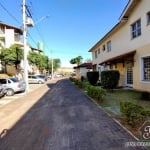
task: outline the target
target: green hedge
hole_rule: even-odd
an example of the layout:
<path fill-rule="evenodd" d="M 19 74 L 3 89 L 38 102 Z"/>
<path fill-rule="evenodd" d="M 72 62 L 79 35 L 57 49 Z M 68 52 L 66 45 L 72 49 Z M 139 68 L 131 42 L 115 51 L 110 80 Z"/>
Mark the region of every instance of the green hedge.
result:
<path fill-rule="evenodd" d="M 91 71 L 93 72 L 87 72 L 87 78 L 89 82 L 91 85 L 95 85 L 97 82 L 99 78 L 99 72 L 95 71 Z"/>
<path fill-rule="evenodd" d="M 98 102 L 102 102 L 103 98 L 106 94 L 106 90 L 102 88 L 93 86 L 91 85 L 87 85 L 86 87 L 87 93 L 88 95 L 98 101 Z"/>
<path fill-rule="evenodd" d="M 87 95 L 88 95 L 93 98 L 99 102 L 102 102 L 103 98 L 106 94 L 106 90 L 102 88 L 95 86 L 88 84 L 90 83 L 80 81 L 80 80 L 74 78 L 70 78 L 71 81 L 80 88 L 85 90 L 86 92 L 87 90 Z"/>
<path fill-rule="evenodd" d="M 147 110 L 142 107 L 142 106 L 135 104 L 131 102 L 121 102 L 120 105 L 120 110 L 122 114 L 126 117 L 127 117 L 128 124 L 132 125 L 130 126 L 135 126 L 142 123 L 147 120 L 150 119 L 150 110 Z"/>
<path fill-rule="evenodd" d="M 104 88 L 109 89 L 113 89 L 117 86 L 119 81 L 120 75 L 119 71 L 115 70 L 111 70 L 107 71 L 102 71 L 101 74 L 101 84 Z"/>

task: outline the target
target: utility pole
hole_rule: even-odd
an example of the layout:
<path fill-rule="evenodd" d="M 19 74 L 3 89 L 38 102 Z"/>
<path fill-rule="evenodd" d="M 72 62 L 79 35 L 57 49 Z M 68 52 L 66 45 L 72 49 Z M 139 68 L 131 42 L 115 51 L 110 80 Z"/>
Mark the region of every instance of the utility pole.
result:
<path fill-rule="evenodd" d="M 53 61 L 52 50 L 51 51 L 51 77 L 53 80 Z"/>
<path fill-rule="evenodd" d="M 22 11 L 23 15 L 22 13 L 23 17 L 23 39 L 24 53 L 24 79 L 26 83 L 26 90 L 28 93 L 29 88 L 28 81 L 28 68 L 27 63 L 28 65 L 27 56 L 27 26 L 26 21 L 27 23 L 26 18 L 26 0 L 23 0 L 23 6 L 22 4 L 23 8 L 23 13 Z"/>
<path fill-rule="evenodd" d="M 27 27 L 33 27 L 34 24 L 32 18 L 30 11 L 26 4 L 26 0 L 23 0 L 22 2 L 23 12 L 22 10 L 23 22 L 23 38 L 24 54 L 24 79 L 26 83 L 26 89 L 27 93 L 29 89 L 28 78 L 28 63 L 27 56 L 28 52 L 27 45 Z"/>

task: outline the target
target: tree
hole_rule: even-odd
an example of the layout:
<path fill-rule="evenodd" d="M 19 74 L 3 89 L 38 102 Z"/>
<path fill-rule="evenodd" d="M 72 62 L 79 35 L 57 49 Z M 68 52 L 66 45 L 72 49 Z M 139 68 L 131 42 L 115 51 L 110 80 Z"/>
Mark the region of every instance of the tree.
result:
<path fill-rule="evenodd" d="M 40 54 L 36 52 L 29 52 L 28 56 L 28 60 L 30 65 L 34 65 L 37 66 L 40 71 L 43 71 L 45 68 L 47 71 L 48 61 L 49 61 L 47 56 Z"/>
<path fill-rule="evenodd" d="M 52 60 L 49 60 L 48 56 L 43 55 L 36 52 L 29 52 L 28 56 L 28 60 L 30 65 L 34 65 L 38 67 L 38 69 L 42 72 L 44 69 L 48 71 L 52 69 L 51 66 L 52 66 L 51 61 Z M 60 67 L 60 59 L 53 59 L 53 69 L 55 70 Z"/>
<path fill-rule="evenodd" d="M 58 69 L 59 67 L 60 69 L 61 62 L 59 58 L 55 58 L 54 60 L 53 58 L 53 67 L 54 71 Z M 50 70 L 52 70 L 52 61 L 51 59 L 49 65 L 50 63 Z"/>
<path fill-rule="evenodd" d="M 38 63 L 38 53 L 30 51 L 28 55 L 28 61 L 30 65 L 37 65 Z"/>
<path fill-rule="evenodd" d="M 23 58 L 23 49 L 17 45 L 15 44 L 13 45 L 8 48 L 2 48 L 1 51 L 0 58 L 1 56 L 2 65 L 6 66 L 7 65 L 15 65 L 15 66 L 17 70 L 20 63 Z"/>
<path fill-rule="evenodd" d="M 82 63 L 82 58 L 83 60 L 82 56 L 77 56 L 79 57 L 72 58 L 70 61 L 71 64 L 77 64 L 78 65 Z"/>

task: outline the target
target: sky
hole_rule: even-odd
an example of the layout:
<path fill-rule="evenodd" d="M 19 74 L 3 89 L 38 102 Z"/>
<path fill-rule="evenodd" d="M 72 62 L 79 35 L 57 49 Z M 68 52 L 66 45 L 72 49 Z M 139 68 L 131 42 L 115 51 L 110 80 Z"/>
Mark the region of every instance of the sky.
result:
<path fill-rule="evenodd" d="M 92 59 L 91 54 L 88 50 L 92 47 L 108 32 L 118 23 L 121 14 L 129 0 L 26 0 L 26 3 L 30 11 L 35 25 L 31 28 L 28 28 L 28 34 L 27 41 L 32 47 L 37 48 L 38 42 L 42 42 L 44 45 L 44 53 L 50 58 L 59 58 L 61 61 L 61 67 L 72 67 L 70 60 L 78 56 L 82 56 L 84 62 L 88 59 Z M 7 24 L 20 28 L 21 28 L 22 24 L 22 0 L 0 0 L 0 21 Z"/>

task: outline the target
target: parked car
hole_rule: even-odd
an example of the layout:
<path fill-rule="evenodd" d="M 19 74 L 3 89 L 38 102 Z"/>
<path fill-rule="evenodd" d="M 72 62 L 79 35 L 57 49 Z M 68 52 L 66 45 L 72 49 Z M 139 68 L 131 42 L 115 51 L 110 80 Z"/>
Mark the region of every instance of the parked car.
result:
<path fill-rule="evenodd" d="M 52 76 L 48 74 L 46 75 L 48 79 L 49 81 L 52 77 Z"/>
<path fill-rule="evenodd" d="M 0 98 L 4 96 L 5 96 L 6 92 L 5 90 L 2 86 L 2 84 L 0 84 Z"/>
<path fill-rule="evenodd" d="M 48 80 L 48 76 L 44 75 L 35 75 L 38 76 L 40 78 L 44 79 L 46 82 Z"/>
<path fill-rule="evenodd" d="M 24 92 L 26 89 L 26 84 L 23 80 L 19 80 L 16 78 L 11 77 L 9 78 L 0 78 L 0 83 L 2 86 L 3 89 L 4 87 L 7 96 L 12 96 L 15 94 L 13 93 L 20 92 Z"/>
<path fill-rule="evenodd" d="M 41 78 L 36 75 L 29 75 L 28 78 L 28 83 L 34 83 L 41 84 L 45 83 L 45 79 Z"/>
<path fill-rule="evenodd" d="M 55 73 L 54 78 L 60 78 L 64 76 L 63 74 L 56 74 Z"/>

